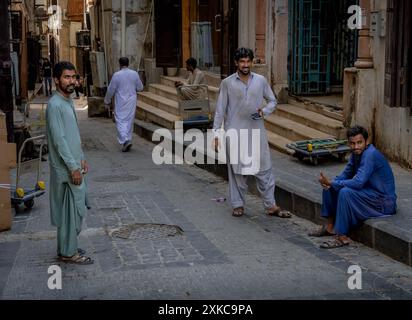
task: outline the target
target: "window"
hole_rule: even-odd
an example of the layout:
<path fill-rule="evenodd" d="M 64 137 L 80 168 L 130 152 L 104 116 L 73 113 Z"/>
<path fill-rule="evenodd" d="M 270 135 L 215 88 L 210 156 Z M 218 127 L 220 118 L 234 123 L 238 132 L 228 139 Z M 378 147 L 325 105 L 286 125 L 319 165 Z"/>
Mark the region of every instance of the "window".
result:
<path fill-rule="evenodd" d="M 385 68 L 385 105 L 392 107 L 412 107 L 412 25 L 411 21 L 412 11 L 412 1 L 408 0 L 388 0 L 387 15 L 387 30 Z"/>

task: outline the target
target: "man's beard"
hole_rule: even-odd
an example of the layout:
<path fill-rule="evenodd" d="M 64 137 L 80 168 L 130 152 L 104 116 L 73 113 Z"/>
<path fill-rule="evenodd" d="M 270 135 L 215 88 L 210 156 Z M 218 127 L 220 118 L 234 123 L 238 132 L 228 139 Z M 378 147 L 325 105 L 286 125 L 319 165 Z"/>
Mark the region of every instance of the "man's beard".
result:
<path fill-rule="evenodd" d="M 70 94 L 74 92 L 75 90 L 75 86 L 73 85 L 69 85 L 65 87 L 66 88 L 60 87 L 60 89 L 61 91 L 67 94 Z"/>
<path fill-rule="evenodd" d="M 245 75 L 245 76 L 250 74 L 250 68 L 246 68 L 242 69 L 239 69 L 239 72 L 244 75 Z"/>

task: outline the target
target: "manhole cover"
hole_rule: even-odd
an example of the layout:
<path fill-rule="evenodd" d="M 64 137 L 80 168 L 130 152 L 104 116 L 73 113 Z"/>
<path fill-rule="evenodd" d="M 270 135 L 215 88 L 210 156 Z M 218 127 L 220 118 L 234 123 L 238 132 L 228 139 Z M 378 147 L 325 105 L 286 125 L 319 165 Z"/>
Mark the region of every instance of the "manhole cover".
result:
<path fill-rule="evenodd" d="M 117 182 L 134 181 L 139 179 L 139 177 L 138 176 L 130 175 L 108 175 L 106 176 L 102 176 L 94 178 L 93 180 L 97 182 Z"/>
<path fill-rule="evenodd" d="M 124 239 L 139 239 L 150 240 L 171 237 L 183 235 L 183 231 L 179 226 L 160 224 L 133 224 L 125 226 L 112 230 L 109 236 Z"/>

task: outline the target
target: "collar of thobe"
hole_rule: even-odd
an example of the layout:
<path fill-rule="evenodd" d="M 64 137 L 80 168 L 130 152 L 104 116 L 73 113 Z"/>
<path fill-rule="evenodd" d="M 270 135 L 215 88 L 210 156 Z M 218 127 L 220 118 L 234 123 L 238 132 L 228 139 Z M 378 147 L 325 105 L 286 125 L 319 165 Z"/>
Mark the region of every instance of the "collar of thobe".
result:
<path fill-rule="evenodd" d="M 66 97 L 57 90 L 56 89 L 56 94 L 57 94 L 65 100 L 71 103 L 71 98 L 68 98 Z"/>
<path fill-rule="evenodd" d="M 249 77 L 248 80 L 247 85 L 249 85 L 252 80 L 254 76 L 255 75 L 251 72 Z M 240 80 L 242 83 L 245 83 L 240 77 L 238 72 L 236 72 L 236 79 Z"/>

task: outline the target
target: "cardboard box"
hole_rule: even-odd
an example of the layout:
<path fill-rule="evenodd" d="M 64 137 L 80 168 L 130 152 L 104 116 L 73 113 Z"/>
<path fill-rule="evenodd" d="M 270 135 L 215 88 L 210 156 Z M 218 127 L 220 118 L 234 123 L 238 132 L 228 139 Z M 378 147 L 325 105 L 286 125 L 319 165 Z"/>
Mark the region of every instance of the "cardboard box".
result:
<path fill-rule="evenodd" d="M 0 129 L 0 142 L 7 142 L 7 130 L 5 129 Z"/>
<path fill-rule="evenodd" d="M 6 188 L 0 187 L 0 231 L 5 231 L 11 229 L 12 225 L 12 213 L 11 206 L 10 189 Z M 4 167 L 0 169 L 0 184 L 10 184 L 10 181 L 8 169 L 5 169 Z"/>
<path fill-rule="evenodd" d="M 16 144 L 14 143 L 9 143 L 1 142 L 0 140 L 0 166 L 5 166 L 11 169 L 16 167 L 16 161 L 17 163 L 16 156 Z"/>
<path fill-rule="evenodd" d="M 0 129 L 7 129 L 6 120 L 6 116 L 1 110 L 0 112 Z"/>

